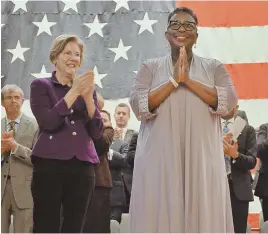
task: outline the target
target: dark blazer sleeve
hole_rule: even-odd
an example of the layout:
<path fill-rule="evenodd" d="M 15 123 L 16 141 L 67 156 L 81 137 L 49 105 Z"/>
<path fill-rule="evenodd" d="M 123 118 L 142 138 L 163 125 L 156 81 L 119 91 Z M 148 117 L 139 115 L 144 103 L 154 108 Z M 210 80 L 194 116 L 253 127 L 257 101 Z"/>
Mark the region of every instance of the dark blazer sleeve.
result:
<path fill-rule="evenodd" d="M 257 157 L 261 159 L 261 161 L 263 161 L 268 160 L 268 153 L 267 155 L 268 149 L 268 124 L 263 124 L 262 126 L 261 124 L 257 137 L 257 145 L 258 143 L 257 149 L 258 147 Z"/>
<path fill-rule="evenodd" d="M 110 159 L 110 165 L 111 169 L 120 168 L 129 167 L 129 166 L 126 160 L 126 155 L 128 151 L 128 145 L 127 143 L 123 143 L 119 150 L 120 152 L 113 151 L 113 156 L 111 161 Z"/>
<path fill-rule="evenodd" d="M 49 90 L 51 88 L 49 84 L 50 80 L 48 79 L 36 79 L 31 83 L 30 90 L 30 103 L 31 109 L 35 117 L 40 128 L 47 130 L 54 130 L 61 126 L 64 122 L 67 115 L 71 114 L 71 110 L 68 108 L 64 98 L 60 99 L 55 105 L 51 105 L 50 97 L 51 93 Z"/>
<path fill-rule="evenodd" d="M 98 108 L 98 104 L 96 92 L 94 89 L 93 97 L 95 106 L 96 107 L 95 112 L 91 120 L 90 116 L 89 118 L 87 111 L 86 110 L 87 117 L 87 121 L 86 125 L 88 132 L 92 139 L 98 139 L 102 136 L 103 130 L 103 123 L 101 117 L 100 112 Z"/>
<path fill-rule="evenodd" d="M 128 163 L 131 167 L 132 168 L 134 168 L 134 162 L 136 150 L 138 137 L 138 133 L 134 133 L 131 139 L 128 150 L 127 154 L 126 159 Z"/>
<path fill-rule="evenodd" d="M 237 112 L 238 117 L 239 116 L 248 123 L 248 119 L 245 111 L 239 110 Z"/>
<path fill-rule="evenodd" d="M 239 152 L 239 156 L 235 161 L 234 166 L 238 169 L 246 170 L 250 170 L 254 168 L 257 162 L 256 157 L 257 150 L 256 137 L 255 129 L 252 126 L 248 125 L 248 130 L 246 137 L 246 145 L 245 154 L 243 154 Z"/>
<path fill-rule="evenodd" d="M 111 127 L 105 127 L 102 136 L 98 140 L 94 140 L 94 144 L 98 155 L 101 160 L 109 151 L 109 148 L 113 141 L 114 131 L 115 130 Z"/>

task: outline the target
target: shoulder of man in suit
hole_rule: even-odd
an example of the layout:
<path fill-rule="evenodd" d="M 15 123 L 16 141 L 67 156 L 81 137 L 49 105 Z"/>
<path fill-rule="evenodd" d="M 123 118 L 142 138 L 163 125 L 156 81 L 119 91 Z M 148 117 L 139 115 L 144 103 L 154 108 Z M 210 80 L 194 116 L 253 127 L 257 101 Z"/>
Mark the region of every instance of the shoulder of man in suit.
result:
<path fill-rule="evenodd" d="M 21 121 L 25 121 L 34 125 L 37 127 L 38 127 L 38 125 L 37 120 L 33 117 L 23 114 L 21 120 Z"/>
<path fill-rule="evenodd" d="M 129 133 L 134 133 L 137 132 L 133 129 L 127 129 L 126 132 Z"/>
<path fill-rule="evenodd" d="M 116 144 L 121 145 L 125 144 L 126 142 L 127 144 L 127 141 L 120 139 L 116 139 L 115 142 L 114 140 L 112 145 Z"/>
<path fill-rule="evenodd" d="M 135 131 L 132 136 L 132 138 L 137 138 L 139 133 Z"/>
<path fill-rule="evenodd" d="M 248 123 L 248 119 L 245 111 L 242 110 L 238 110 L 237 112 L 237 116 L 241 117 L 243 119 Z"/>
<path fill-rule="evenodd" d="M 249 137 L 251 136 L 247 134 L 251 133 L 253 134 L 256 135 L 254 127 L 250 126 L 252 125 L 246 124 L 244 128 L 239 135 L 239 137 L 243 136 L 244 137 Z M 239 141 L 239 138 L 238 139 Z"/>
<path fill-rule="evenodd" d="M 268 131 L 268 123 L 263 123 L 265 124 L 260 125 L 259 129 L 262 129 L 260 128 L 265 129 Z"/>
<path fill-rule="evenodd" d="M 22 122 L 26 122 L 24 121 L 29 122 L 30 122 L 37 125 L 37 122 L 35 118 L 33 117 L 31 117 L 23 113 L 22 114 L 20 120 L 20 124 Z M 6 121 L 6 116 L 1 119 L 2 123 L 4 121 Z"/>

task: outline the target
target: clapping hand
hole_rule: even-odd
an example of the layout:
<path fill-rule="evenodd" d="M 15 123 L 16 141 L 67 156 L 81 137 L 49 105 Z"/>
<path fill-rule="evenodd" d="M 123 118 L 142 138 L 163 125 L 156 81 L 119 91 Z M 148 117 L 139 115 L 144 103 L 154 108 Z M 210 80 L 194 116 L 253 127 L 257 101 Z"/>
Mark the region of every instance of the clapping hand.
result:
<path fill-rule="evenodd" d="M 123 129 L 119 128 L 115 128 L 114 133 L 114 140 L 121 139 L 122 139 Z"/>
<path fill-rule="evenodd" d="M 181 83 L 186 83 L 189 78 L 189 67 L 187 53 L 185 47 L 186 46 L 184 46 L 180 48 L 180 54 L 179 58 L 174 67 L 174 71 L 173 73 L 174 75 L 173 77 L 179 85 Z"/>
<path fill-rule="evenodd" d="M 234 159 L 235 159 L 239 156 L 238 149 L 238 144 L 236 140 L 233 145 L 232 142 L 232 133 L 228 133 L 223 136 L 223 144 L 224 154 Z"/>
<path fill-rule="evenodd" d="M 184 46 L 180 48 L 179 65 L 179 72 L 178 83 L 186 83 L 189 78 L 189 68 L 188 59 L 186 51 L 185 46 Z"/>
<path fill-rule="evenodd" d="M 81 96 L 84 98 L 88 98 L 86 97 L 91 96 L 93 97 L 94 87 L 94 73 L 93 71 L 89 71 L 83 74 L 84 77 L 85 75 L 85 81 L 82 85 L 80 89 Z"/>
<path fill-rule="evenodd" d="M 232 138 L 233 134 L 230 132 L 229 132 L 223 135 L 223 142 L 225 142 L 229 144 L 233 143 L 232 142 Z"/>
<path fill-rule="evenodd" d="M 4 132 L 2 133 L 1 144 L 1 154 L 9 150 L 9 148 L 7 144 L 8 134 L 8 132 Z"/>
<path fill-rule="evenodd" d="M 8 132 L 4 132 L 2 133 L 1 144 L 1 153 L 11 150 L 15 150 L 17 146 L 17 143 L 14 138 L 14 131 L 12 130 Z"/>
<path fill-rule="evenodd" d="M 93 96 L 94 88 L 94 72 L 92 71 L 88 71 L 83 74 L 83 75 L 79 77 L 75 77 L 73 80 L 73 85 L 72 87 L 78 95 L 80 95 L 84 98 L 86 98 L 91 95 L 92 96 Z"/>

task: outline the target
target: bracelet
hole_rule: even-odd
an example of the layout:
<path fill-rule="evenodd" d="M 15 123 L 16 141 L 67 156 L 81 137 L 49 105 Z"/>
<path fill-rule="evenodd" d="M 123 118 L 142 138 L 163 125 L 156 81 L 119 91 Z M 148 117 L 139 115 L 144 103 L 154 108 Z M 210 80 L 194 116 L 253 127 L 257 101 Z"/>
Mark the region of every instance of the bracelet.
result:
<path fill-rule="evenodd" d="M 170 77 L 169 79 L 175 88 L 177 88 L 179 85 L 175 80 L 173 77 Z"/>

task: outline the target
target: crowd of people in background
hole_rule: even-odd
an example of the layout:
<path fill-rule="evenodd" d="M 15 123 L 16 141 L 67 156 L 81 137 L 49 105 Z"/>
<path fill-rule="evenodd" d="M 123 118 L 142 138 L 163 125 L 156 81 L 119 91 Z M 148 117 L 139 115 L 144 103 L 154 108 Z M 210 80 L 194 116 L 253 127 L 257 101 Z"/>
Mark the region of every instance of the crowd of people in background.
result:
<path fill-rule="evenodd" d="M 117 106 L 113 116 L 103 108 L 104 102 L 101 96 L 97 95 L 99 108 L 104 130 L 100 137 L 94 143 L 100 162 L 95 168 L 95 186 L 90 204 L 87 209 L 83 231 L 85 233 L 110 233 L 110 220 L 116 220 L 120 224 L 122 213 L 128 213 L 129 209 L 133 169 L 138 137 L 138 132 L 127 128 L 131 110 L 127 104 L 122 103 Z M 32 232 L 33 222 L 32 218 L 33 206 L 31 191 L 31 183 L 33 170 L 31 160 L 31 151 L 38 134 L 38 129 L 35 119 L 27 116 L 20 111 L 23 101 L 23 92 L 17 85 L 7 85 L 1 90 L 2 104 L 6 111 L 6 117 L 2 119 L 2 140 L 1 144 L 2 162 L 2 181 L 1 226 L 2 233 L 8 233 L 11 222 L 11 214 L 14 218 L 13 224 L 15 232 Z M 229 184 L 234 226 L 236 234 L 246 229 L 249 206 L 249 202 L 253 201 L 253 193 L 255 189 L 255 196 L 259 197 L 262 206 L 264 222 L 268 220 L 268 185 L 267 161 L 268 149 L 268 122 L 255 129 L 248 123 L 238 139 L 238 150 L 240 157 L 237 164 L 232 162 L 230 172 L 227 176 Z M 57 213 L 58 218 L 47 209 L 47 215 L 52 216 L 60 223 L 57 227 L 58 232 L 65 212 Z M 232 125 L 234 118 L 222 121 L 223 128 Z M 257 157 L 259 160 L 254 181 L 250 172 L 256 165 Z M 238 110 L 236 114 L 248 122 L 245 111 Z M 52 188 L 40 189 L 48 198 Z M 115 117 L 116 126 L 112 127 L 111 118 Z M 53 164 L 48 171 L 53 173 Z M 44 181 L 43 186 L 51 184 Z M 66 178 L 64 183 L 71 183 Z M 56 180 L 57 176 L 55 174 L 52 179 Z M 74 200 L 72 206 L 77 206 Z M 228 151 L 232 158 L 235 157 Z M 14 121 L 14 128 L 11 122 Z M 81 180 L 76 179 L 75 183 Z M 74 221 L 72 218 L 71 225 Z"/>
<path fill-rule="evenodd" d="M 76 73 L 83 60 L 84 52 L 84 43 L 76 35 L 61 35 L 52 42 L 49 59 L 56 69 L 50 78 L 35 79 L 31 84 L 30 103 L 34 118 L 29 117 L 21 112 L 24 96 L 23 91 L 17 85 L 9 84 L 4 86 L 1 91 L 1 102 L 6 112 L 6 117 L 2 119 L 1 156 L 1 233 L 8 233 L 13 215 L 14 232 L 33 233 L 110 233 L 110 220 L 121 222 L 122 213 L 130 213 L 130 232 L 153 232 L 185 230 L 185 232 L 197 230 L 202 231 L 233 230 L 237 233 L 246 233 L 249 206 L 254 194 L 261 200 L 264 221 L 268 221 L 268 122 L 261 125 L 257 132 L 249 123 L 245 112 L 238 109 L 236 93 L 224 66 L 215 60 L 205 60 L 191 53 L 191 49 L 197 38 L 196 26 L 199 21 L 189 8 L 179 8 L 171 13 L 168 20 L 169 24 L 166 35 L 171 47 L 171 55 L 160 59 L 150 60 L 143 64 L 135 79 L 130 98 L 131 107 L 123 102 L 116 106 L 114 113 L 110 113 L 104 109 L 105 102 L 94 86 L 94 73 L 90 70 L 77 78 Z M 190 80 L 186 65 L 194 60 L 191 66 L 191 73 L 209 74 L 211 66 L 217 70 L 215 87 L 209 87 L 195 80 Z M 238 115 L 247 122 L 236 142 L 232 140 L 232 135 L 229 130 Z M 161 85 L 151 89 L 152 70 L 155 66 L 162 67 L 161 72 L 154 77 L 159 82 L 172 71 L 174 75 Z M 141 126 L 139 132 L 127 128 L 131 109 L 141 121 Z M 181 25 L 187 33 L 190 47 L 178 46 L 185 38 L 175 38 L 174 31 L 180 31 Z M 257 163 L 259 157 L 258 174 L 253 180 L 250 171 Z M 176 93 L 176 89 L 180 85 L 181 93 Z M 150 120 L 158 115 L 153 124 Z M 112 117 L 115 121 L 115 126 L 112 125 Z M 176 129 L 187 129 L 179 132 Z M 222 116 L 222 124 L 218 121 Z M 180 102 L 176 101 L 179 94 Z M 187 95 L 188 101 L 183 101 Z M 253 183 L 255 191 L 253 195 Z"/>

